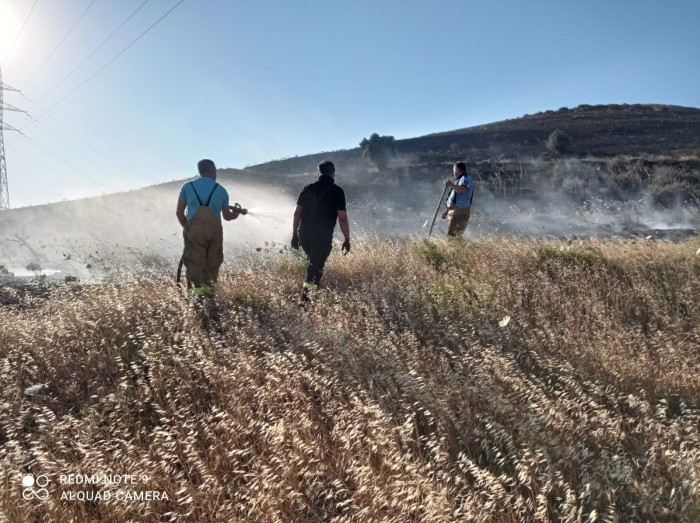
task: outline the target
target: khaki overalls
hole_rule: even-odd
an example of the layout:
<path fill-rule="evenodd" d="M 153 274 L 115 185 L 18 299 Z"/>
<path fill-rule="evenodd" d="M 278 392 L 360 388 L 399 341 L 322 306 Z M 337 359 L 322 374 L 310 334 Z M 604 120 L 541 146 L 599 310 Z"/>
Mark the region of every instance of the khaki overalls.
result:
<path fill-rule="evenodd" d="M 194 186 L 192 187 L 200 205 L 192 218 L 186 222 L 183 230 L 184 244 L 183 260 L 187 270 L 187 282 L 191 293 L 197 295 L 212 295 L 214 291 L 213 286 L 217 279 L 220 266 L 223 261 L 223 231 L 221 219 L 209 206 L 212 196 L 220 185 L 216 183 L 205 204 L 201 199 Z"/>

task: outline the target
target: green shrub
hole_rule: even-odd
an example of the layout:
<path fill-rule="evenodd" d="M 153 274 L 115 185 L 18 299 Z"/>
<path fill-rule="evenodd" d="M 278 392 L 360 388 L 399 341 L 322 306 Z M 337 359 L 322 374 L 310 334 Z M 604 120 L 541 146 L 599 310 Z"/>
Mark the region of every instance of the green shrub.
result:
<path fill-rule="evenodd" d="M 437 308 L 443 311 L 451 311 L 458 310 L 463 313 L 478 311 L 480 302 L 478 295 L 474 288 L 469 283 L 460 283 L 456 285 L 449 280 L 439 280 L 426 294 L 427 299 Z"/>
<path fill-rule="evenodd" d="M 581 249 L 574 249 L 569 246 L 565 247 L 561 246 L 557 247 L 549 244 L 537 246 L 536 251 L 540 260 L 543 261 L 552 260 L 559 261 L 566 263 L 580 264 L 589 266 L 604 260 L 603 256 L 597 251 L 589 246 L 585 246 Z"/>
<path fill-rule="evenodd" d="M 259 310 L 267 310 L 268 304 L 265 298 L 255 286 L 251 285 L 244 285 L 233 290 L 227 297 L 230 304 L 235 304 L 247 308 Z"/>
<path fill-rule="evenodd" d="M 391 136 L 381 136 L 376 133 L 372 133 L 369 139 L 363 138 L 359 145 L 362 149 L 362 154 L 363 158 L 368 158 L 378 169 L 382 170 L 386 168 L 390 159 L 396 155 L 395 137 Z"/>
<path fill-rule="evenodd" d="M 563 131 L 559 130 L 554 130 L 549 136 L 546 142 L 546 146 L 549 151 L 558 154 L 564 154 L 570 151 L 571 141 L 571 137 Z"/>
<path fill-rule="evenodd" d="M 436 269 L 440 269 L 449 263 L 454 259 L 454 252 L 450 252 L 448 244 L 444 243 L 439 243 L 430 239 L 426 238 L 414 244 L 414 248 L 418 255 Z"/>
<path fill-rule="evenodd" d="M 300 275 L 305 273 L 307 261 L 306 261 L 305 257 L 297 253 L 291 252 L 290 251 L 289 255 L 284 256 L 280 262 L 279 267 L 282 272 L 295 274 L 295 275 L 299 274 Z"/>

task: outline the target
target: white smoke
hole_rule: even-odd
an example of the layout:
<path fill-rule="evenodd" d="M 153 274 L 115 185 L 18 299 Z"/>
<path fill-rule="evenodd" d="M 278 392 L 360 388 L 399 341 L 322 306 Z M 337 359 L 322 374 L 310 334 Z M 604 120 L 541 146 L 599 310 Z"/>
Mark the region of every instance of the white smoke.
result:
<path fill-rule="evenodd" d="M 182 230 L 174 214 L 181 181 L 137 191 L 3 212 L 0 222 L 0 265 L 18 274 L 36 274 L 60 271 L 59 277 L 70 275 L 85 279 L 99 279 L 109 272 L 125 268 L 149 268 L 174 272 L 182 252 Z M 553 187 L 550 179 L 533 177 L 534 185 L 526 196 L 495 196 L 485 181 L 476 180 L 471 219 L 464 236 L 469 240 L 492 234 L 506 233 L 530 236 L 554 236 L 663 235 L 671 231 L 690 232 L 700 230 L 700 215 L 695 207 L 678 206 L 668 209 L 658 207 L 648 190 L 632 201 L 614 199 L 605 185 L 598 182 L 601 173 L 589 172 L 587 178 Z M 358 166 L 343 171 L 339 165 L 336 181 L 345 190 L 352 237 L 356 243 L 364 236 L 425 236 L 444 186 L 442 180 L 452 177 L 449 167 L 417 181 L 410 160 L 398 162 L 390 175 L 382 175 L 374 170 L 361 170 Z M 264 182 L 228 176 L 219 181 L 228 189 L 231 202 L 248 209 L 249 213 L 224 224 L 225 265 L 231 267 L 273 257 L 289 244 L 296 197 L 303 186 L 315 180 L 315 174 L 311 172 Z M 438 237 L 446 234 L 447 223 L 438 216 L 433 234 Z M 561 168 L 580 170 L 580 166 L 572 164 Z"/>

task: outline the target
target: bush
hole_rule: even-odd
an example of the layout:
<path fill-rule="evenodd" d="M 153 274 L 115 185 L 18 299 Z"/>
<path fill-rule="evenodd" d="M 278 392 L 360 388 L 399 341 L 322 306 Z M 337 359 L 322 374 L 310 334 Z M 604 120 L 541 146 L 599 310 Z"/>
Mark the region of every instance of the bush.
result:
<path fill-rule="evenodd" d="M 376 133 L 372 133 L 369 139 L 363 138 L 359 145 L 362 149 L 362 154 L 363 158 L 368 158 L 378 169 L 383 170 L 387 167 L 389 160 L 396 155 L 395 140 L 394 136 L 380 136 Z"/>
<path fill-rule="evenodd" d="M 572 199 L 581 203 L 591 198 L 597 197 L 607 198 L 610 194 L 610 190 L 616 188 L 611 178 L 604 172 L 574 158 L 575 159 L 562 159 L 554 162 L 552 171 L 551 182 L 553 186 L 560 189 Z"/>
<path fill-rule="evenodd" d="M 454 259 L 454 252 L 449 251 L 449 245 L 443 242 L 439 243 L 426 238 L 414 245 L 415 250 L 419 256 L 431 265 L 434 269 L 440 269 L 452 262 Z"/>
<path fill-rule="evenodd" d="M 554 130 L 549 136 L 546 142 L 546 146 L 549 151 L 558 154 L 564 154 L 570 151 L 571 139 L 569 135 L 564 132 L 560 130 Z"/>
<path fill-rule="evenodd" d="M 549 244 L 544 244 L 539 246 L 535 249 L 540 260 L 544 262 L 551 260 L 556 262 L 576 264 L 590 266 L 596 263 L 602 262 L 603 258 L 599 250 L 586 246 L 582 249 L 572 249 L 568 246 Z"/>

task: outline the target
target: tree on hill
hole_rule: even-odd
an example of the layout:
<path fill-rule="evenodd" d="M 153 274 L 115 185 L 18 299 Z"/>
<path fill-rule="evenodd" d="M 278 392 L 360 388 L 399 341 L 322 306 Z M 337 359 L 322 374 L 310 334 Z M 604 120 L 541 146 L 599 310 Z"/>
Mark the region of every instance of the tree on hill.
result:
<path fill-rule="evenodd" d="M 359 145 L 362 149 L 362 157 L 367 158 L 380 170 L 385 169 L 390 159 L 396 155 L 395 138 L 392 136 L 380 136 L 376 133 L 372 133 L 369 139 L 363 138 Z"/>
<path fill-rule="evenodd" d="M 570 151 L 571 139 L 569 135 L 562 131 L 557 129 L 552 132 L 549 136 L 546 142 L 546 146 L 549 151 L 558 154 L 564 154 Z"/>

